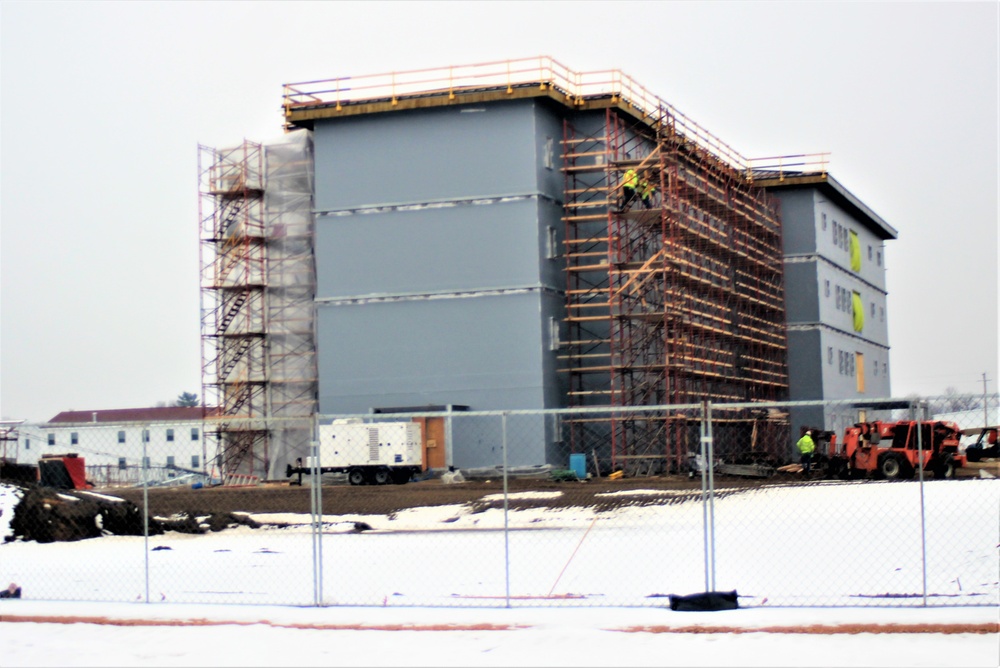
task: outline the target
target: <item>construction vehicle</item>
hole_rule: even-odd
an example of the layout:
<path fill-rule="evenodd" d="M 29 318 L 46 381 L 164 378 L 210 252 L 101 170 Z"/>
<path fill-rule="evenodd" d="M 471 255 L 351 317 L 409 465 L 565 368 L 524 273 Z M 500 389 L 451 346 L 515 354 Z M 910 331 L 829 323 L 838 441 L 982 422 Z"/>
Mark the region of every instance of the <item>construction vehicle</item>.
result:
<path fill-rule="evenodd" d="M 952 421 L 923 421 L 903 420 L 894 422 L 875 421 L 855 424 L 845 430 L 843 444 L 838 444 L 834 436 L 825 431 L 823 436 L 830 435 L 828 454 L 821 458 L 828 476 L 844 478 L 875 477 L 889 480 L 910 479 L 919 471 L 932 472 L 935 478 L 954 478 L 956 469 L 965 465 L 966 457 L 958 452 L 962 430 Z"/>
<path fill-rule="evenodd" d="M 972 428 L 961 431 L 966 436 L 978 435 L 977 440 L 966 447 L 965 453 L 968 462 L 978 462 L 983 459 L 1000 457 L 1000 444 L 998 444 L 998 425 Z"/>
<path fill-rule="evenodd" d="M 85 459 L 76 453 L 58 454 L 45 455 L 38 461 L 39 484 L 45 487 L 51 487 L 59 489 L 82 490 L 91 489 L 95 486 L 86 479 L 86 470 Z"/>
<path fill-rule="evenodd" d="M 346 473 L 348 482 L 352 485 L 375 484 L 406 484 L 413 476 L 422 472 L 422 445 L 420 424 L 413 422 L 360 423 L 336 421 L 319 427 L 318 467 L 314 457 L 307 457 L 304 466 L 298 461 L 294 467 L 289 464 L 286 468 L 286 476 L 307 474 L 311 474 L 316 467 L 320 473 Z"/>

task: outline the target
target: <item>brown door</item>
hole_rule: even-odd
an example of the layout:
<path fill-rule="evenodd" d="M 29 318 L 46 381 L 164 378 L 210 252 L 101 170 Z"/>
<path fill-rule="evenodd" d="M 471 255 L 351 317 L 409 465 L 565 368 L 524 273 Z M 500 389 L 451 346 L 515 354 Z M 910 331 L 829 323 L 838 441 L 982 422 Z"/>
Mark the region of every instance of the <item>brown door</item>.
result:
<path fill-rule="evenodd" d="M 446 469 L 445 424 L 443 417 L 431 417 L 429 418 L 414 418 L 414 422 L 420 423 L 423 451 L 423 470 L 434 469 Z"/>

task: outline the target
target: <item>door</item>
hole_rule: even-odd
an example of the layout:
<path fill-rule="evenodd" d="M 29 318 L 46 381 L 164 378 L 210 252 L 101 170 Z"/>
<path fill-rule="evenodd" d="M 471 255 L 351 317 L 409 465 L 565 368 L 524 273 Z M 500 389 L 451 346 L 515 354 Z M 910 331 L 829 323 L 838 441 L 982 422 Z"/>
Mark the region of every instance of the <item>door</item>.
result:
<path fill-rule="evenodd" d="M 429 417 L 427 418 L 416 418 L 412 421 L 421 424 L 421 433 L 423 457 L 423 470 L 434 469 L 447 469 L 445 439 L 445 422 L 443 417 Z"/>

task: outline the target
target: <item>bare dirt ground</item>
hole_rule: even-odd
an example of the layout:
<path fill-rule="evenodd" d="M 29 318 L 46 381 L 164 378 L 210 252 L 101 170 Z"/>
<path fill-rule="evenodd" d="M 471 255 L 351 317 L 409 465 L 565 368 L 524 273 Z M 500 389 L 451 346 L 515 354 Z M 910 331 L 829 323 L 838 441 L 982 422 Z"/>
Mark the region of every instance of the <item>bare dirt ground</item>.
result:
<path fill-rule="evenodd" d="M 478 479 L 447 485 L 439 477 L 400 485 L 368 486 L 351 486 L 347 484 L 323 484 L 322 489 L 323 514 L 336 515 L 386 515 L 409 508 L 441 505 L 470 504 L 477 510 L 503 506 L 503 501 L 483 498 L 503 492 L 503 479 L 482 480 Z M 633 490 L 670 490 L 678 493 L 668 502 L 679 502 L 701 496 L 700 477 L 674 476 L 652 476 L 620 479 L 595 478 L 585 481 L 562 482 L 549 479 L 511 478 L 508 482 L 508 492 L 561 492 L 559 496 L 543 498 L 511 498 L 509 508 L 552 507 L 591 507 L 601 511 L 629 505 L 663 504 L 664 497 L 612 493 Z M 161 517 L 182 513 L 192 516 L 219 513 L 309 513 L 311 508 L 310 487 L 306 484 L 301 486 L 283 481 L 254 487 L 213 487 L 194 489 L 187 487 L 147 489 L 150 514 Z M 799 474 L 780 473 L 765 479 L 716 475 L 715 493 L 724 495 L 775 485 L 805 485 L 822 484 L 818 477 L 807 481 Z M 964 479 L 979 477 L 981 469 L 1000 478 L 1000 459 L 972 464 L 957 471 L 957 478 Z M 106 492 L 143 507 L 143 489 L 119 489 Z"/>
<path fill-rule="evenodd" d="M 323 485 L 322 490 L 323 514 L 346 515 L 360 514 L 385 515 L 415 507 L 460 504 L 472 504 L 477 510 L 502 506 L 503 501 L 483 498 L 503 492 L 503 480 L 477 480 L 447 484 L 436 478 L 402 485 L 352 486 L 345 484 Z M 149 488 L 148 501 L 151 515 L 166 516 L 181 513 L 196 515 L 225 512 L 276 513 L 309 513 L 311 505 L 309 482 L 302 486 L 284 484 L 264 485 L 255 487 L 169 488 Z M 593 507 L 601 510 L 648 503 L 650 499 L 639 496 L 607 494 L 638 489 L 659 489 L 680 491 L 677 501 L 701 495 L 701 480 L 684 477 L 647 477 L 616 480 L 596 479 L 585 481 L 564 482 L 542 479 L 509 479 L 508 492 L 562 492 L 557 498 L 512 498 L 508 503 L 510 508 L 545 507 Z M 717 493 L 723 489 L 757 487 L 762 482 L 748 479 L 730 479 L 716 482 Z M 143 491 L 139 489 L 115 489 L 107 492 L 143 506 Z M 663 497 L 658 497 L 655 503 L 663 503 Z"/>

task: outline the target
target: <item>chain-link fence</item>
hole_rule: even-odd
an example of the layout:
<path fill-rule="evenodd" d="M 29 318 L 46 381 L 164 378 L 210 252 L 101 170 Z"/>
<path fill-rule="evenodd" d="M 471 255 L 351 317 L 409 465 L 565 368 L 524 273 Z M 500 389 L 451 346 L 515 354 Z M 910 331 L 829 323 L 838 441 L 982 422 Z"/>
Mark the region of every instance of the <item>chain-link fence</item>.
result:
<path fill-rule="evenodd" d="M 669 595 L 736 590 L 741 606 L 1000 606 L 1000 459 L 996 437 L 998 395 L 895 400 L 670 406 L 534 411 L 475 412 L 453 407 L 431 412 L 320 416 L 313 426 L 313 442 L 296 451 L 269 450 L 268 438 L 226 438 L 240 429 L 231 419 L 224 432 L 211 423 L 47 424 L 20 425 L 16 440 L 5 441 L 0 530 L 5 530 L 0 575 L 21 585 L 26 597 L 55 600 L 316 605 L 477 606 L 666 606 Z M 806 462 L 797 445 L 807 432 L 814 450 Z"/>

